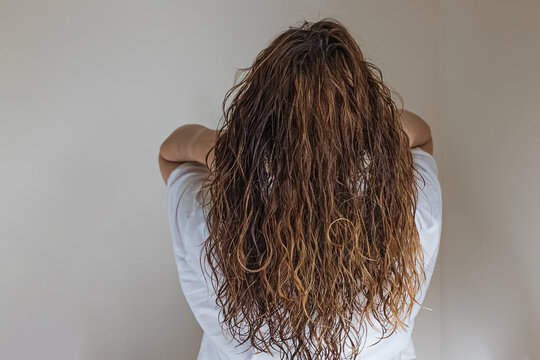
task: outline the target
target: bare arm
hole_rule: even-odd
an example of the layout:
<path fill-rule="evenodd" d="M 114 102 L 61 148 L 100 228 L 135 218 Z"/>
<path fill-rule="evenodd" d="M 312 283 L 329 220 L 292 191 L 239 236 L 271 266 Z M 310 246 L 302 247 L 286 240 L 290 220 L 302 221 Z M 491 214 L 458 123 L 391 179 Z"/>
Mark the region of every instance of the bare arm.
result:
<path fill-rule="evenodd" d="M 409 140 L 409 144 L 410 148 L 418 147 L 427 152 L 433 155 L 433 142 L 429 125 L 421 118 L 417 115 L 407 110 L 403 110 L 403 112 L 400 119 L 401 119 L 404 130 L 408 136 Z"/>
<path fill-rule="evenodd" d="M 212 148 L 215 144 L 217 132 L 198 124 L 187 124 L 175 129 L 160 146 L 159 161 L 160 169 L 165 182 L 166 182 L 171 172 L 182 163 L 190 161 L 202 163 L 211 169 L 213 165 L 214 153 Z M 208 153 L 208 164 L 204 161 Z"/>
<path fill-rule="evenodd" d="M 209 129 L 202 125 L 196 124 L 189 124 L 178 127 L 163 143 L 160 148 L 160 155 L 166 160 L 176 162 L 195 161 L 206 165 L 205 158 L 210 151 L 215 142 L 216 135 L 216 131 Z M 209 156 L 209 164 L 213 159 L 213 151 Z"/>

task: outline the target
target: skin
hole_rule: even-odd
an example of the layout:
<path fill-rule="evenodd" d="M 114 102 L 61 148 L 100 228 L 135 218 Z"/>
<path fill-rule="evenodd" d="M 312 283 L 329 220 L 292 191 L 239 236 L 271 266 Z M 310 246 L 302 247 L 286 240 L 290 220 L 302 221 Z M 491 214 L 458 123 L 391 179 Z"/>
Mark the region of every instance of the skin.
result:
<path fill-rule="evenodd" d="M 175 170 L 180 164 L 187 162 L 197 162 L 206 165 L 211 171 L 213 166 L 214 156 L 213 149 L 211 149 L 215 143 L 217 136 L 217 131 L 198 124 L 186 124 L 176 129 L 161 145 L 159 155 L 159 166 L 163 179 L 166 185 L 171 172 Z M 208 153 L 208 164 L 205 163 L 205 158 Z"/>
<path fill-rule="evenodd" d="M 214 158 L 213 147 L 217 138 L 217 131 L 198 124 L 186 124 L 176 129 L 162 144 L 160 148 L 159 159 L 159 165 L 162 177 L 166 185 L 170 174 L 181 164 L 187 162 L 197 162 L 205 165 L 212 171 Z M 404 110 L 401 117 L 403 127 L 409 138 L 409 146 L 412 148 L 418 147 L 432 155 L 433 155 L 433 142 L 429 125 L 417 115 L 409 111 Z M 205 158 L 208 153 L 208 165 L 205 161 Z"/>
<path fill-rule="evenodd" d="M 409 144 L 410 148 L 418 147 L 427 152 L 433 155 L 433 142 L 429 125 L 421 118 L 417 115 L 407 110 L 403 110 L 401 118 L 402 123 L 403 127 L 409 138 Z"/>

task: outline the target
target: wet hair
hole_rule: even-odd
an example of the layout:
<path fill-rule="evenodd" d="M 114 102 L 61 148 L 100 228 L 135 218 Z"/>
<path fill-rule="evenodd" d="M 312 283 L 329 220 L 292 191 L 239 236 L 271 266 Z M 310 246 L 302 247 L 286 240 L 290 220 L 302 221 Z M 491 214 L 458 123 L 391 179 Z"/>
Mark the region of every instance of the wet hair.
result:
<path fill-rule="evenodd" d="M 315 22 L 305 21 L 280 33 L 258 55 L 250 67 L 237 69 L 243 75 L 226 94 L 222 104 L 223 122 L 217 131 L 217 140 L 214 148 L 215 164 L 208 178 L 209 207 L 206 219 L 209 236 L 203 244 L 204 259 L 210 268 L 210 276 L 221 318 L 220 323 L 229 334 L 241 344 L 248 342 L 256 351 L 272 353 L 278 349 L 282 359 L 343 359 L 346 339 L 355 337 L 352 355 L 360 354 L 365 326 L 379 324 L 384 339 L 406 325 L 405 320 L 411 313 L 415 298 L 425 278 L 422 250 L 414 218 L 417 199 L 417 190 L 408 138 L 399 119 L 400 114 L 389 87 L 384 84 L 380 68 L 365 59 L 357 43 L 342 23 L 330 17 Z"/>

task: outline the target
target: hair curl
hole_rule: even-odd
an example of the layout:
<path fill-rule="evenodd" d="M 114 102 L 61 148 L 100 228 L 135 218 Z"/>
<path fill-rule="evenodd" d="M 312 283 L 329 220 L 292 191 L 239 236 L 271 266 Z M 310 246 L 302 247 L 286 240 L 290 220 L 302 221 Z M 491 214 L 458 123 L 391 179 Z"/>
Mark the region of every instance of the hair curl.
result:
<path fill-rule="evenodd" d="M 279 34 L 256 58 L 251 67 L 238 69 L 246 75 L 227 92 L 222 104 L 224 123 L 218 131 L 214 149 L 215 167 L 207 180 L 211 203 L 206 220 L 210 235 L 203 244 L 204 258 L 211 269 L 212 284 L 226 329 L 241 345 L 249 340 L 252 347 L 265 353 L 279 347 L 282 359 L 341 359 L 344 355 L 345 337 L 359 335 L 366 324 L 380 323 L 385 338 L 406 325 L 403 320 L 410 315 L 415 298 L 425 277 L 422 252 L 414 217 L 417 199 L 417 190 L 408 138 L 401 125 L 397 108 L 377 66 L 365 60 L 358 45 L 343 25 L 335 19 L 326 18 L 314 23 L 306 21 Z M 353 349 L 354 359 L 361 350 L 357 344 Z M 229 107 L 226 102 L 236 93 Z"/>

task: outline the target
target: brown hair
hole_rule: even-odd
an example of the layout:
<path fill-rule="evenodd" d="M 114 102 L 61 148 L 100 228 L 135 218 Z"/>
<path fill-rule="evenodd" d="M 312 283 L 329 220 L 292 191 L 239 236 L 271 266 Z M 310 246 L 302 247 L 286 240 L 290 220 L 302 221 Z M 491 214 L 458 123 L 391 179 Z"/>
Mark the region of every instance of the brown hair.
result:
<path fill-rule="evenodd" d="M 206 218 L 210 236 L 204 243 L 205 258 L 211 269 L 212 284 L 226 329 L 240 343 L 250 342 L 252 348 L 265 352 L 280 348 L 282 358 L 298 359 L 343 358 L 346 337 L 361 336 L 361 328 L 376 321 L 383 330 L 383 338 L 406 326 L 404 319 L 410 315 L 415 296 L 425 278 L 421 246 L 414 219 L 417 191 L 408 139 L 399 120 L 398 110 L 377 66 L 365 60 L 358 45 L 343 25 L 335 19 L 326 18 L 314 23 L 306 21 L 279 34 L 256 58 L 251 67 L 238 69 L 246 75 L 227 92 L 223 101 L 224 125 L 218 130 L 215 148 L 215 162 L 208 189 L 212 201 Z M 355 358 L 359 350 L 359 338 L 353 352 Z M 227 108 L 228 99 L 237 92 Z"/>

